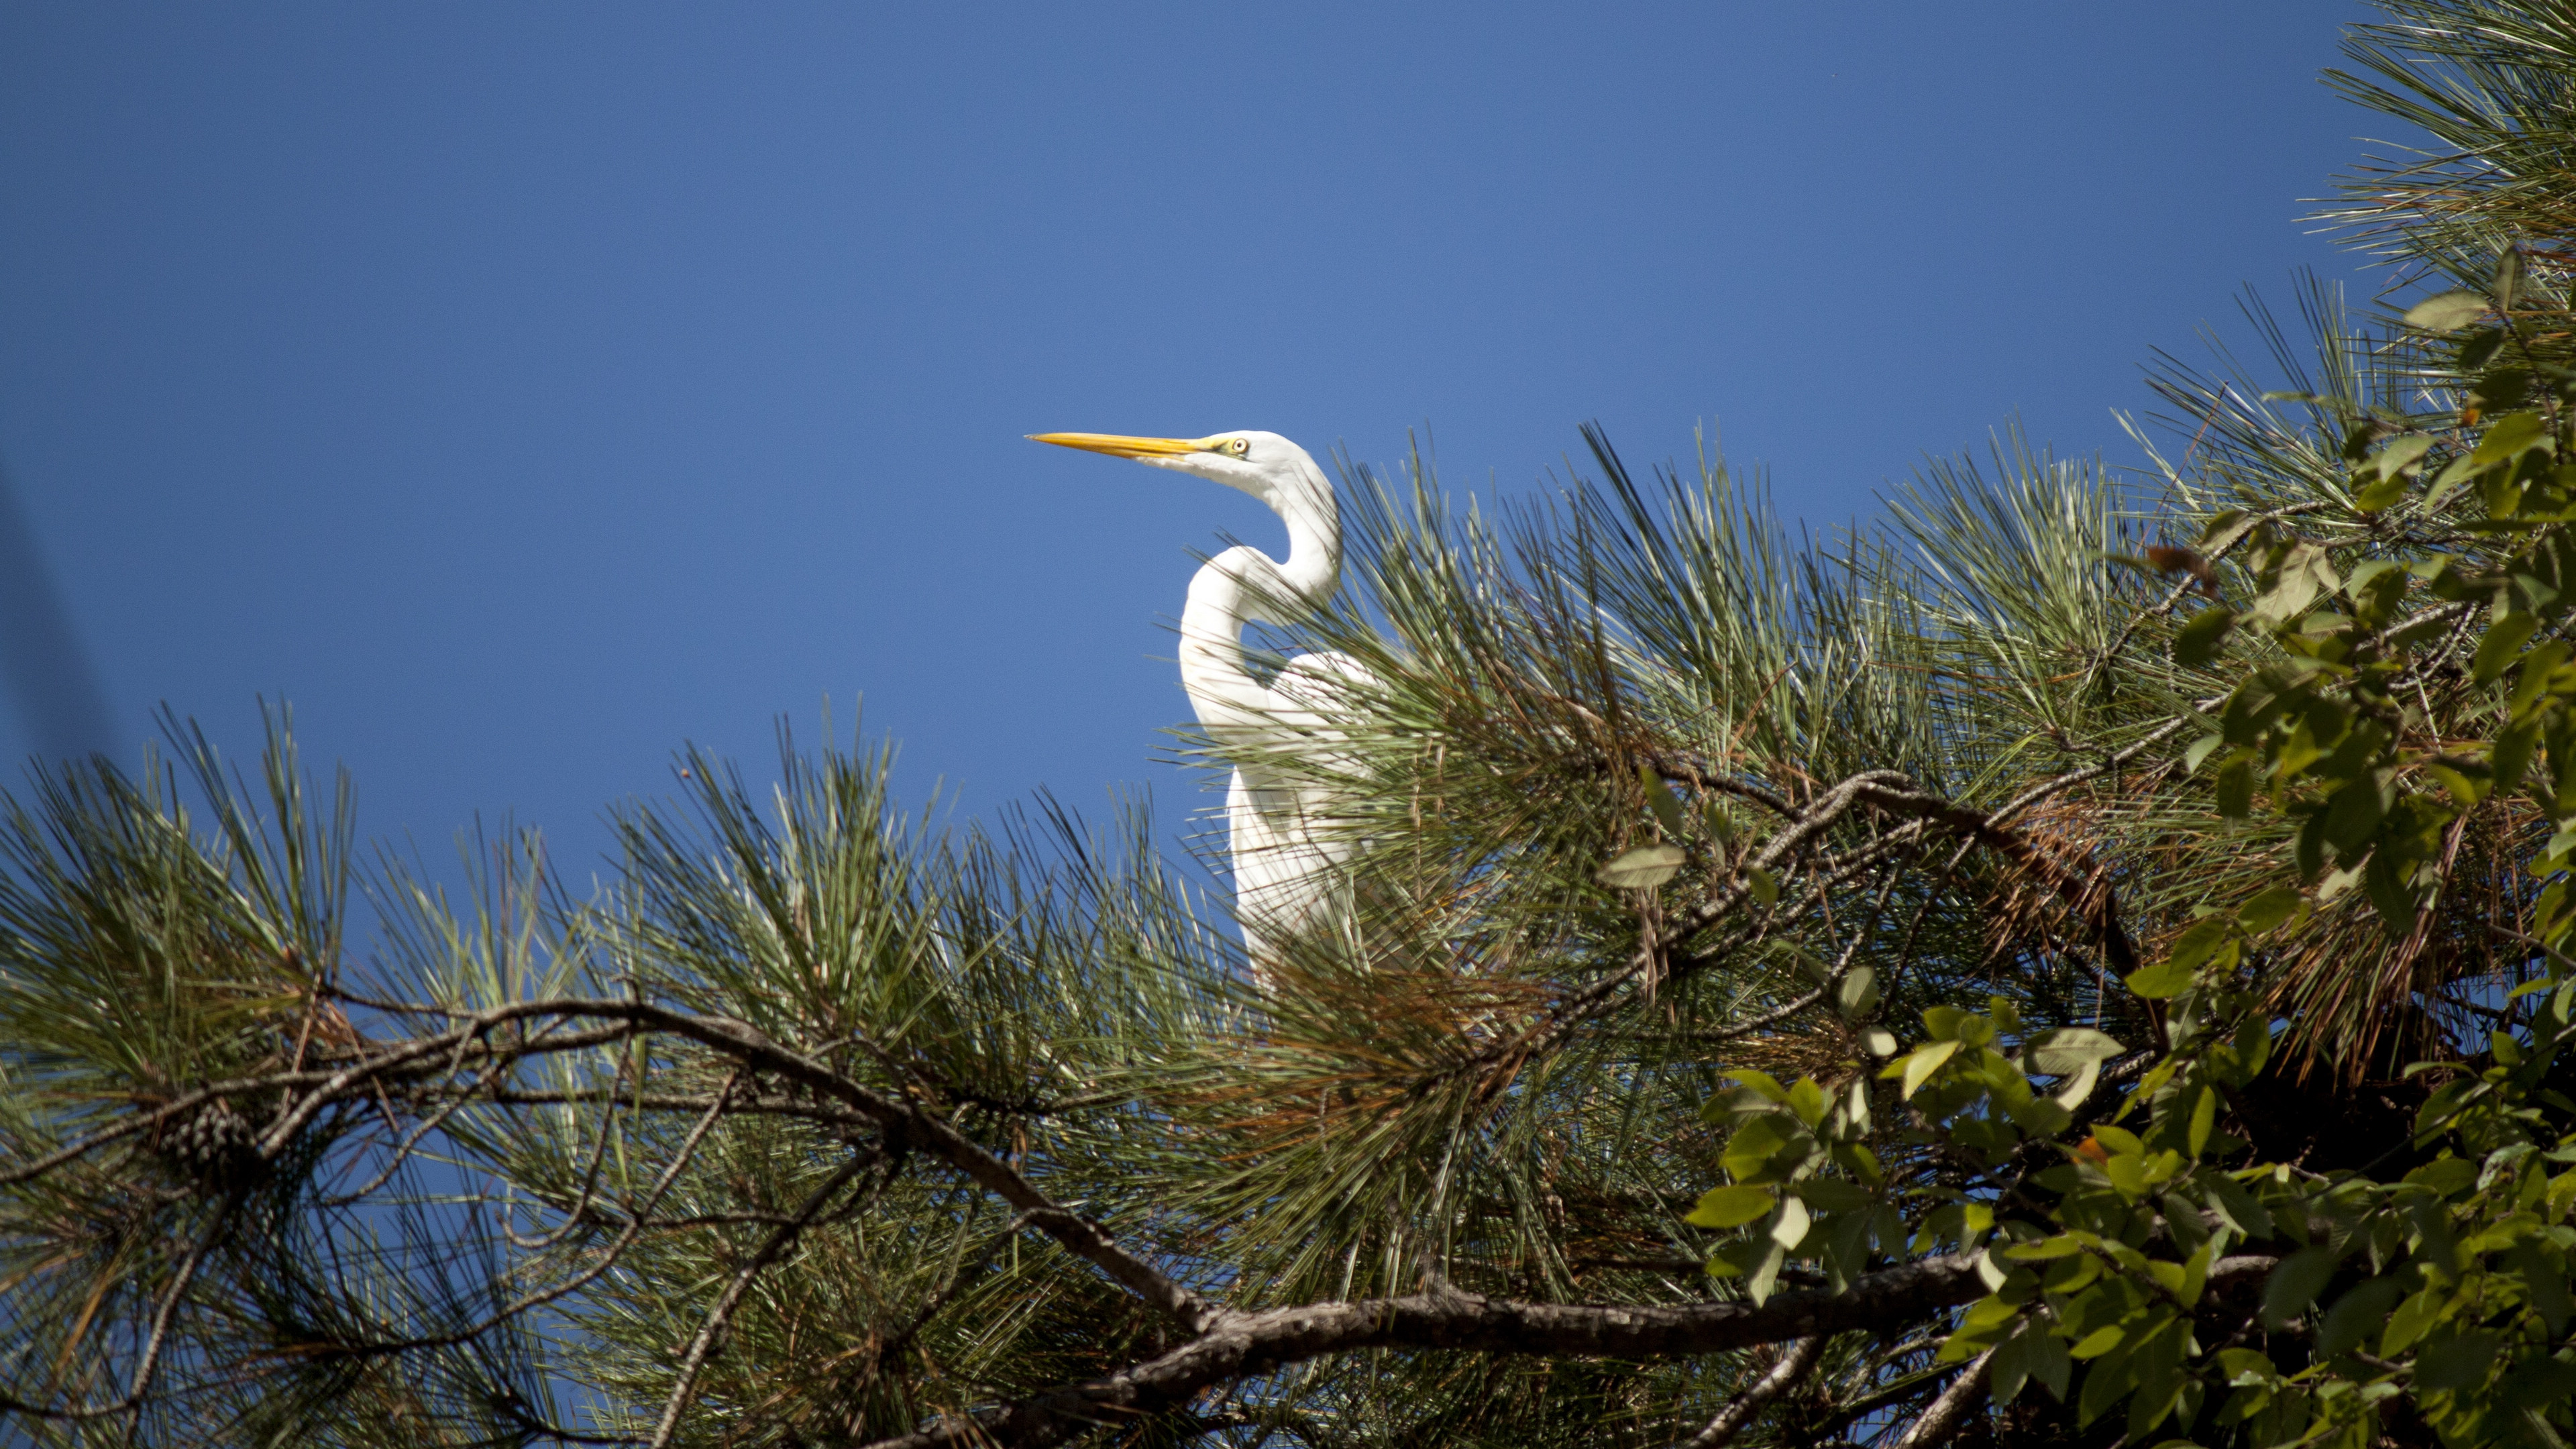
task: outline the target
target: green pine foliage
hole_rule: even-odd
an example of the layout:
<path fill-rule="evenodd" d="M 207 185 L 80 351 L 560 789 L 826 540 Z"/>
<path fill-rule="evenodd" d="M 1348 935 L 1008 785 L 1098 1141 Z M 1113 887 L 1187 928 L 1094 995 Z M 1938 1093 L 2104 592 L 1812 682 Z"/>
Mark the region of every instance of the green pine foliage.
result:
<path fill-rule="evenodd" d="M 1419 456 L 1391 475 L 1346 465 L 1344 591 L 1288 643 L 1351 653 L 1372 675 L 1291 758 L 1344 803 L 1350 909 L 1250 974 L 1225 914 L 1140 808 L 1092 826 L 1047 802 L 990 826 L 949 826 L 892 798 L 884 748 L 783 745 L 772 785 L 692 753 L 678 799 L 626 807 L 616 868 L 594 895 L 567 892 L 533 834 L 475 843 L 460 891 L 358 846 L 345 791 L 315 792 L 279 716 L 255 778 L 184 729 L 134 776 L 102 761 L 36 772 L 0 816 L 0 1414 L 10 1440 L 44 1444 L 1231 1445 L 2562 1445 L 2576 1433 L 2569 1252 L 2576 1247 L 2576 978 L 2575 305 L 2572 22 L 2530 0 L 2391 0 L 2333 83 L 2430 139 L 2354 173 L 2331 215 L 2387 263 L 2388 292 L 2360 307 L 2315 287 L 2260 366 L 2159 364 L 2164 417 L 2128 474 L 2023 444 L 1924 469 L 1869 530 L 1807 540 L 1709 446 L 1691 465 L 1632 470 L 1596 431 L 1584 470 L 1511 507 L 1449 494 Z"/>

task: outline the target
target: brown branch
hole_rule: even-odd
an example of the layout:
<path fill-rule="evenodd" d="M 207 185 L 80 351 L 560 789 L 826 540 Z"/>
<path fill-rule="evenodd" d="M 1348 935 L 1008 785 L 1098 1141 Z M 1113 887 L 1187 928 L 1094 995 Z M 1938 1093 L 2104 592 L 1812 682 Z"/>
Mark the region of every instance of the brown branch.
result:
<path fill-rule="evenodd" d="M 733 1277 L 688 1346 L 680 1371 L 650 1442 L 651 1449 L 667 1449 L 712 1346 L 751 1283 L 819 1216 L 826 1205 L 858 1174 L 884 1160 L 881 1152 L 856 1153 L 809 1196 L 808 1200 L 792 1219 L 776 1228 Z"/>
<path fill-rule="evenodd" d="M 725 1096 L 740 1075 L 739 1069 L 726 1082 L 713 1103 L 693 1127 L 620 1234 L 589 1267 L 567 1280 L 526 1294 L 469 1327 L 446 1334 L 349 1346 L 341 1352 L 373 1356 L 466 1343 L 527 1311 L 564 1298 L 607 1273 L 641 1235 L 650 1216 L 687 1167 L 704 1140 L 722 1118 Z"/>
<path fill-rule="evenodd" d="M 244 1198 L 238 1190 L 227 1195 L 178 1268 L 173 1281 L 157 1307 L 126 1396 L 114 1402 L 65 1408 L 37 1405 L 0 1394 L 0 1412 L 13 1412 L 44 1420 L 80 1422 L 137 1413 L 143 1408 L 168 1344 L 169 1331 L 183 1299 L 208 1254 L 213 1249 Z"/>
<path fill-rule="evenodd" d="M 1327 1354 L 1372 1348 L 1466 1350 L 1512 1354 L 1642 1358 L 1704 1353 L 1883 1326 L 1887 1320 L 1932 1312 L 1985 1295 L 1971 1256 L 1954 1253 L 1864 1277 L 1843 1293 L 1780 1293 L 1759 1306 L 1741 1302 L 1671 1306 L 1567 1305 L 1493 1299 L 1457 1291 L 1221 1314 L 1210 1328 L 1186 1345 L 1106 1377 L 1049 1391 L 972 1415 L 949 1416 L 911 1434 L 881 1441 L 870 1449 L 1039 1449 L 1064 1442 L 1103 1422 L 1125 1422 L 1185 1405 L 1210 1388 Z"/>
<path fill-rule="evenodd" d="M 1677 1449 L 1721 1449 L 1770 1402 L 1812 1370 L 1821 1356 L 1827 1338 L 1819 1333 L 1794 1341 L 1785 1348 L 1771 1368 L 1759 1379 L 1748 1386 Z"/>
<path fill-rule="evenodd" d="M 642 1002 L 595 999 L 585 1002 L 554 1002 L 556 1009 L 629 1020 L 639 1026 L 691 1039 L 758 1071 L 777 1076 L 838 1099 L 875 1121 L 891 1138 L 933 1154 L 1020 1212 L 1030 1223 L 1196 1333 L 1205 1329 L 1215 1311 L 1194 1293 L 1116 1242 L 1099 1224 L 1057 1204 L 1019 1172 L 935 1114 L 861 1086 L 820 1063 L 775 1042 L 749 1024 L 726 1018 L 697 1016 Z"/>
<path fill-rule="evenodd" d="M 89 1138 L 9 1173 L 0 1173 L 0 1184 L 44 1171 L 77 1155 L 224 1093 L 314 1085 L 262 1138 L 260 1152 L 270 1158 L 329 1102 L 395 1077 L 452 1074 L 469 1061 L 500 1057 L 522 1059 L 611 1042 L 649 1031 L 684 1038 L 730 1059 L 742 1068 L 779 1078 L 841 1103 L 886 1133 L 890 1142 L 924 1150 L 1008 1203 L 1033 1225 L 1190 1329 L 1201 1331 L 1213 1311 L 1194 1293 L 1117 1243 L 1099 1224 L 1057 1204 L 1018 1171 L 928 1109 L 876 1092 L 738 1020 L 690 1013 L 648 1002 L 616 998 L 556 998 L 511 1003 L 475 1013 L 447 1032 L 395 1044 L 327 1071 L 285 1072 L 213 1084 L 165 1105 L 143 1120 Z M 610 1023 L 588 1030 L 500 1045 L 483 1039 L 500 1026 L 526 1021 L 560 1024 L 584 1019 Z"/>
<path fill-rule="evenodd" d="M 556 1090 L 524 1090 L 501 1088 L 487 1090 L 430 1088 L 431 1094 L 452 1089 L 492 1106 L 533 1106 L 582 1105 L 606 1101 L 630 1110 L 650 1112 L 699 1112 L 711 1105 L 713 1099 L 700 1093 L 635 1093 L 615 1088 Z M 727 1107 L 727 1116 L 778 1116 L 845 1128 L 870 1128 L 879 1125 L 874 1118 L 824 1103 L 781 1097 L 747 1097 L 738 1095 Z"/>
<path fill-rule="evenodd" d="M 863 1086 L 813 1058 L 777 1042 L 748 1023 L 731 1018 L 696 1015 L 648 1002 L 609 998 L 568 998 L 515 1004 L 483 1013 L 459 1032 L 478 1032 L 509 1019 L 548 1017 L 601 1019 L 625 1023 L 624 1030 L 656 1031 L 687 1039 L 727 1057 L 749 1070 L 775 1077 L 842 1102 L 887 1134 L 890 1143 L 925 1150 L 1008 1203 L 1035 1226 L 1195 1332 L 1203 1328 L 1213 1311 L 1198 1296 L 1117 1243 L 1100 1225 L 1057 1204 L 1019 1172 L 934 1113 Z"/>
<path fill-rule="evenodd" d="M 1373 1348 L 1631 1359 L 1692 1355 L 1885 1326 L 1974 1300 L 1987 1292 L 1972 1255 L 1950 1253 L 1865 1276 L 1842 1292 L 1804 1291 L 1775 1295 L 1760 1306 L 1739 1302 L 1668 1306 L 1568 1305 L 1494 1299 L 1452 1290 L 1397 1298 L 1326 1303 L 1249 1312 L 1222 1311 L 1199 1337 L 1158 1357 L 1082 1384 L 1067 1385 L 971 1415 L 948 1416 L 910 1434 L 876 1442 L 870 1449 L 1046 1449 L 1104 1423 L 1123 1423 L 1185 1406 L 1207 1390 L 1324 1355 Z M 2214 1286 L 2262 1277 L 2278 1264 L 2275 1257 L 2247 1254 L 2213 1262 L 2206 1280 Z"/>
<path fill-rule="evenodd" d="M 1985 1400 L 1996 1350 L 1991 1348 L 1982 1353 L 1952 1380 L 1907 1430 L 1892 1449 L 1930 1449 L 1952 1438 L 1965 1424 L 1968 1416 Z"/>
<path fill-rule="evenodd" d="M 2198 717 L 2206 714 L 2224 703 L 2226 695 L 2194 702 L 2195 714 L 2176 717 L 2096 763 L 2065 772 L 2031 787 L 1995 811 L 1989 819 L 2000 825 L 2031 806 L 2077 784 L 2113 772 L 2180 731 Z"/>
<path fill-rule="evenodd" d="M 2105 868 L 2098 866 L 2081 876 L 2032 848 L 2019 834 L 1993 817 L 1928 792 L 1873 783 L 1862 788 L 1859 798 L 1890 813 L 1927 819 L 1988 846 L 2016 866 L 2043 880 L 2063 898 L 2069 908 L 2095 928 L 2111 966 L 2125 978 L 2142 965 L 2120 919 Z"/>
<path fill-rule="evenodd" d="M 1519 1036 L 1481 1052 L 1460 1070 L 1474 1070 L 1521 1061 L 1552 1047 L 1609 1003 L 1622 988 L 1642 975 L 1674 980 L 1741 945 L 1740 939 L 1726 941 L 1667 963 L 1659 948 L 1642 948 L 1626 965 L 1586 987 Z M 1762 850 L 1751 857 L 1747 865 L 1770 872 L 1854 807 L 1868 788 L 1910 783 L 1900 771 L 1866 771 L 1848 778 L 1822 794 L 1788 826 L 1767 839 Z M 1670 938 L 1678 942 L 1712 927 L 1750 898 L 1749 872 L 1739 871 L 1739 879 L 1731 882 L 1717 897 L 1676 922 Z M 1778 1013 L 1784 1016 L 1821 998 L 1820 991 Z"/>

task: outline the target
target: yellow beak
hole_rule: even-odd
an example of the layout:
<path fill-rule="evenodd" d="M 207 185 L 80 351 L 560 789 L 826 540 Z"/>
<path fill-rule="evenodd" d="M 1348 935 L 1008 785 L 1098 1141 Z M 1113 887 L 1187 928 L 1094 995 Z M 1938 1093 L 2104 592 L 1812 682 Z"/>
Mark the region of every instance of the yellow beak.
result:
<path fill-rule="evenodd" d="M 1206 450 L 1206 440 L 1186 440 L 1070 432 L 1028 435 L 1033 441 L 1133 459 L 1184 455 Z"/>

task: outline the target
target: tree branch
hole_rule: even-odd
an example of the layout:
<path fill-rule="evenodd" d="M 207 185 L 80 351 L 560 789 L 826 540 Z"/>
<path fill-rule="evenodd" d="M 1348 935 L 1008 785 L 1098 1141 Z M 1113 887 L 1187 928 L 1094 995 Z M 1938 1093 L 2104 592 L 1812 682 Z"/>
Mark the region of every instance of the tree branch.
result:
<path fill-rule="evenodd" d="M 1996 1350 L 1991 1348 L 1980 1354 L 1945 1388 L 1907 1430 L 1892 1449 L 1929 1449 L 1952 1438 L 1985 1397 Z"/>
<path fill-rule="evenodd" d="M 1451 1292 L 1221 1314 L 1207 1332 L 1168 1353 L 1100 1379 L 1055 1389 L 976 1414 L 946 1417 L 912 1434 L 881 1441 L 870 1449 L 1045 1449 L 1103 1422 L 1123 1422 L 1182 1406 L 1208 1389 L 1323 1355 L 1370 1348 L 1466 1350 L 1512 1354 L 1638 1358 L 1704 1353 L 1867 1328 L 1975 1300 L 1987 1292 L 1970 1256 L 1953 1253 L 1864 1277 L 1843 1293 L 1780 1293 L 1759 1306 L 1741 1302 L 1668 1306 L 1564 1305 L 1508 1300 Z"/>
<path fill-rule="evenodd" d="M 736 1306 L 757 1275 L 778 1258 L 852 1179 L 884 1159 L 880 1151 L 857 1153 L 817 1188 L 791 1220 L 778 1226 L 734 1276 L 691 1341 L 650 1443 L 652 1449 L 665 1449 L 678 1429 L 680 1417 L 692 1394 L 705 1361 Z"/>
<path fill-rule="evenodd" d="M 1655 1358 L 1697 1354 L 1882 1327 L 1974 1300 L 1987 1293 L 1971 1254 L 1947 1254 L 1865 1276 L 1843 1291 L 1779 1293 L 1760 1305 L 1739 1302 L 1669 1306 L 1567 1305 L 1496 1299 L 1453 1291 L 1395 1298 L 1326 1303 L 1249 1312 L 1222 1312 L 1199 1337 L 1161 1356 L 1085 1383 L 1064 1386 L 974 1414 L 945 1417 L 910 1434 L 879 1441 L 867 1449 L 1048 1449 L 1105 1422 L 1127 1422 L 1183 1406 L 1209 1389 L 1324 1355 L 1371 1348 L 1465 1351 L 1562 1357 Z M 2261 1277 L 2278 1264 L 2272 1256 L 2245 1255 L 2213 1262 L 2206 1279 L 2212 1286 Z"/>
<path fill-rule="evenodd" d="M 1772 1400 L 1811 1371 L 1822 1354 L 1827 1338 L 1819 1333 L 1795 1341 L 1785 1348 L 1771 1368 L 1759 1379 L 1744 1389 L 1699 1431 L 1677 1449 L 1721 1449 Z"/>

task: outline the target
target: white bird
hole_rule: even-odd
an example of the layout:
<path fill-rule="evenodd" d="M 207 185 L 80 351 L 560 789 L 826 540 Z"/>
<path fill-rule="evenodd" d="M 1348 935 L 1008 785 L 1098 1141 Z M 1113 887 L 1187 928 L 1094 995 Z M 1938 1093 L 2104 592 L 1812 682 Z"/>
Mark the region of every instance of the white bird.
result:
<path fill-rule="evenodd" d="M 1348 715 L 1351 689 L 1374 679 L 1365 665 L 1343 653 L 1300 654 L 1265 685 L 1247 669 L 1241 635 L 1248 621 L 1288 625 L 1325 604 L 1337 585 L 1342 541 L 1331 483 L 1303 449 L 1275 433 L 1247 430 L 1188 440 L 1077 433 L 1031 435 L 1036 441 L 1122 457 L 1222 482 L 1262 500 L 1286 523 L 1291 544 L 1284 562 L 1248 545 L 1233 546 L 1210 559 L 1192 578 L 1181 622 L 1179 656 L 1182 681 L 1201 725 L 1238 762 L 1229 785 L 1226 814 L 1239 921 L 1257 978 L 1265 978 L 1283 940 L 1339 923 L 1346 894 L 1341 868 L 1355 847 L 1349 822 L 1337 814 L 1346 792 L 1330 776 L 1342 768 L 1332 747 L 1345 736 L 1330 721 Z"/>

